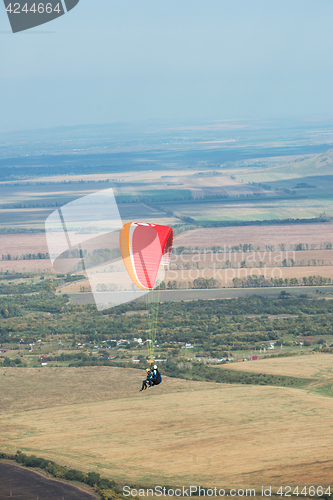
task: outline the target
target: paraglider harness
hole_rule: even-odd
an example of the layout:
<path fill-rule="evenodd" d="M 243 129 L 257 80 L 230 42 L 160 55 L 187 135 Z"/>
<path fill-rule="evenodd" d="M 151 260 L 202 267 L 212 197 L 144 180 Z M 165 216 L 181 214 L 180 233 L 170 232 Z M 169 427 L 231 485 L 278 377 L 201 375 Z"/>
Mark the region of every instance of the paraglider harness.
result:
<path fill-rule="evenodd" d="M 152 385 L 158 385 L 162 382 L 162 378 L 160 373 L 156 367 L 156 369 L 152 368 L 154 369 L 151 368 L 152 376 Z"/>
<path fill-rule="evenodd" d="M 146 390 L 146 389 L 155 385 L 159 385 L 162 381 L 162 377 L 157 368 L 154 369 L 153 365 L 150 369 L 146 368 L 147 374 L 146 379 L 143 381 L 142 386 L 140 392 Z"/>
<path fill-rule="evenodd" d="M 147 373 L 146 378 L 147 379 L 143 380 L 142 387 L 140 391 L 140 392 L 147 389 L 147 388 L 152 386 L 153 385 L 152 380 L 152 374 L 151 369 L 148 369 L 147 367 L 146 371 Z"/>

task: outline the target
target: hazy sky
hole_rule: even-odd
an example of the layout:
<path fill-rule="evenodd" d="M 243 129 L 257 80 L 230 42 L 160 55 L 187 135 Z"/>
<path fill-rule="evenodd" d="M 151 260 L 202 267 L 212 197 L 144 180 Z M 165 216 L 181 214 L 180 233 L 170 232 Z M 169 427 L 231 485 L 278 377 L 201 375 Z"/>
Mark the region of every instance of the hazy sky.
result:
<path fill-rule="evenodd" d="M 77 7 L 63 17 L 35 29 L 15 34 L 10 33 L 9 22 L 1 0 L 0 9 L 0 130 L 148 119 L 213 119 L 333 116 L 333 0 L 81 0 Z"/>

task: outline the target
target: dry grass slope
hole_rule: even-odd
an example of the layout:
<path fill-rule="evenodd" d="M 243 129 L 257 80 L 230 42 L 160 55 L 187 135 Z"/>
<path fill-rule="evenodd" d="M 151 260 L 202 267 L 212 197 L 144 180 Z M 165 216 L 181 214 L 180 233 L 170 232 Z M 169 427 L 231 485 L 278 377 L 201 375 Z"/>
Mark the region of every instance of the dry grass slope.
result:
<path fill-rule="evenodd" d="M 292 376 L 302 378 L 316 378 L 321 381 L 329 380 L 333 379 L 333 358 L 332 354 L 312 354 L 314 355 L 287 357 L 266 359 L 262 359 L 251 362 L 246 362 L 234 364 L 223 365 L 221 368 L 233 369 L 246 372 L 261 373 L 276 375 Z"/>
<path fill-rule="evenodd" d="M 45 371 L 17 369 L 5 371 L 1 390 L 7 396 L 7 406 L 0 418 L 0 426 L 2 430 L 1 448 L 5 451 L 20 449 L 28 453 L 33 453 L 82 470 L 95 470 L 107 477 L 114 477 L 127 483 L 177 485 L 201 484 L 207 486 L 235 487 L 268 484 L 330 484 L 333 461 L 329 458 L 333 443 L 333 399 L 295 389 L 252 386 L 233 386 L 165 379 L 162 386 L 141 394 L 137 392 L 142 373 L 131 370 L 106 368 L 54 369 Z M 154 467 L 147 467 L 147 456 Z M 39 409 L 28 410 L 35 407 L 39 399 Z"/>
<path fill-rule="evenodd" d="M 1 401 L 0 414 L 15 413 L 35 409 L 42 409 L 57 406 L 72 405 L 116 399 L 121 399 L 136 396 L 146 373 L 140 370 L 127 369 L 115 367 L 102 367 L 63 368 L 49 367 L 41 369 L 35 368 L 18 369 L 14 368 L 0 368 L 0 387 Z M 186 382 L 182 380 L 163 377 L 163 384 L 154 390 L 162 394 L 201 390 L 208 387 L 212 389 L 218 387 L 213 383 L 209 384 L 202 382 Z"/>

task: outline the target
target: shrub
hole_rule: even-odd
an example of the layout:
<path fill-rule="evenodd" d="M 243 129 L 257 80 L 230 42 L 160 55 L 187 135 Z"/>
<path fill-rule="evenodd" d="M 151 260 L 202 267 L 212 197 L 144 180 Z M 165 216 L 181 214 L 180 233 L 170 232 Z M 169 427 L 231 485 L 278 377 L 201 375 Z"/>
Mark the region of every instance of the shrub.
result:
<path fill-rule="evenodd" d="M 89 472 L 86 477 L 85 482 L 90 486 L 95 486 L 99 484 L 100 478 L 100 474 L 93 472 Z"/>
<path fill-rule="evenodd" d="M 84 474 L 80 471 L 73 469 L 69 469 L 65 474 L 65 479 L 68 480 L 73 481 L 84 482 L 84 478 L 85 478 Z"/>

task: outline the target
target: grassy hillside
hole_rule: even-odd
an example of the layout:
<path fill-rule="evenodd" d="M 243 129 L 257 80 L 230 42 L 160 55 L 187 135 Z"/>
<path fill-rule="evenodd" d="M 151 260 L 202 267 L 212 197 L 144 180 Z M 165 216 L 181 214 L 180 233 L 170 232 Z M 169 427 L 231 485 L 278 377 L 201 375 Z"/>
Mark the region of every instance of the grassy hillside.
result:
<path fill-rule="evenodd" d="M 256 361 L 238 363 L 234 364 L 228 364 L 227 368 L 237 372 L 252 374 L 263 374 L 277 376 L 285 376 L 305 378 L 312 378 L 313 382 L 309 384 L 308 389 L 322 394 L 331 397 L 333 396 L 333 354 L 314 354 L 307 356 L 300 356 L 281 358 L 260 359 Z M 224 368 L 226 365 L 220 367 Z"/>
<path fill-rule="evenodd" d="M 222 368 L 234 369 L 238 371 L 256 373 L 261 373 L 286 376 L 310 378 L 314 378 L 320 380 L 329 380 L 333 379 L 333 358 L 332 354 L 313 354 L 308 356 L 300 356 L 279 358 L 261 359 L 254 362 L 245 362 L 234 364 L 223 365 Z"/>
<path fill-rule="evenodd" d="M 94 403 L 108 400 L 130 398 L 138 395 L 142 380 L 145 376 L 144 370 L 138 370 L 100 366 L 102 367 L 62 368 L 55 368 L 49 367 L 41 369 L 35 368 L 18 369 L 14 368 L 0 368 L 0 391 L 2 400 L 0 410 L 0 414 L 6 414 L 58 406 L 75 405 L 82 403 Z M 159 394 L 165 394 L 206 389 L 207 387 L 211 389 L 216 388 L 216 384 L 212 383 L 186 381 L 164 377 L 163 384 L 158 389 Z"/>
<path fill-rule="evenodd" d="M 247 172 L 244 170 L 236 175 L 237 179 L 243 182 L 272 182 L 284 179 L 297 179 L 298 177 L 317 176 L 332 175 L 333 157 L 333 150 L 329 150 L 324 153 L 312 155 L 308 155 L 287 161 L 278 165 L 267 165 L 262 168 L 259 167 L 247 169 Z"/>
<path fill-rule="evenodd" d="M 9 382 L 2 383 L 1 392 L 6 395 L 7 409 L 0 417 L 3 451 L 13 452 L 19 449 L 29 454 L 35 454 L 81 470 L 95 470 L 105 477 L 111 477 L 127 483 L 177 485 L 199 484 L 209 486 L 236 487 L 267 484 L 277 485 L 284 484 L 330 484 L 332 461 L 329 461 L 329 451 L 332 447 L 332 423 L 333 399 L 297 389 L 272 387 L 225 385 L 164 379 L 161 386 L 143 393 L 136 392 L 143 374 L 134 370 L 97 368 L 83 369 L 54 369 L 50 377 L 46 371 L 30 370 L 24 378 L 25 369 L 4 369 L 1 379 Z M 34 405 L 39 398 L 39 409 L 27 409 Z"/>

